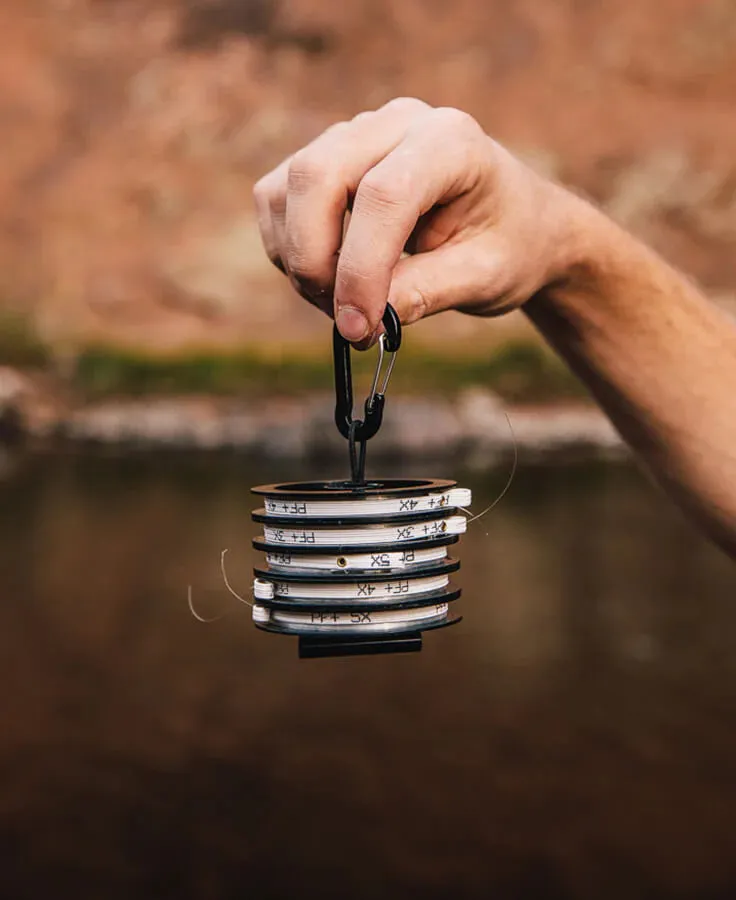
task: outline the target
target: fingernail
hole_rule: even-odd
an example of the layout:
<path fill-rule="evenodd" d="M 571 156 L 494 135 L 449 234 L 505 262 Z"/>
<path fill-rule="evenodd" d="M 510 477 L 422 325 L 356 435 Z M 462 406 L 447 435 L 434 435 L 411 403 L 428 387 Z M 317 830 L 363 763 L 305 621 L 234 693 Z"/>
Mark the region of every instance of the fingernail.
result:
<path fill-rule="evenodd" d="M 352 342 L 356 342 L 363 339 L 367 336 L 369 329 L 369 324 L 364 314 L 359 310 L 352 307 L 346 306 L 340 308 L 337 317 L 336 323 L 339 331 L 346 340 Z"/>

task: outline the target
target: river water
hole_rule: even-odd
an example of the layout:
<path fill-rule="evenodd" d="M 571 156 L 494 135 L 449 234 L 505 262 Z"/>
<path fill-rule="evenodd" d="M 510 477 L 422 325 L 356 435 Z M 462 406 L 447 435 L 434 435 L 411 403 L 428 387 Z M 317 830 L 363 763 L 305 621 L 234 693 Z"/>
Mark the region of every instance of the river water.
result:
<path fill-rule="evenodd" d="M 0 721 L 0 897 L 6 900 L 55 896 L 87 900 L 263 898 L 700 898 L 736 897 L 736 566 L 696 536 L 642 476 L 625 465 L 522 467 L 501 506 L 472 526 L 460 545 L 463 623 L 426 636 L 421 655 L 298 661 L 294 640 L 260 633 L 251 627 L 247 610 L 223 592 L 218 566 L 221 548 L 229 547 L 230 580 L 247 591 L 253 564 L 250 484 L 327 474 L 273 461 L 246 461 L 235 457 L 62 454 L 3 458 L 0 474 L 0 674 L 4 688 Z M 506 473 L 468 474 L 448 463 L 439 471 L 416 464 L 391 473 L 457 478 L 475 490 L 474 508 L 481 510 L 503 483 Z M 199 624 L 187 610 L 187 584 L 202 616 L 229 615 L 210 625 Z"/>

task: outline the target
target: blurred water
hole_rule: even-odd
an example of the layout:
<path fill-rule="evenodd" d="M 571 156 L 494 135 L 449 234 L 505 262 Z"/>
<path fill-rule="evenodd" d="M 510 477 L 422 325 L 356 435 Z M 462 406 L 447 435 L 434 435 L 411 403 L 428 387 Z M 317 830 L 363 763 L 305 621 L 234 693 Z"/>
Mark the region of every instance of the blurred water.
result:
<path fill-rule="evenodd" d="M 256 632 L 220 587 L 219 549 L 230 547 L 230 578 L 247 590 L 252 563 L 249 485 L 324 473 L 227 457 L 27 456 L 3 460 L 0 486 L 0 673 L 4 687 L 0 731 L 0 897 L 5 898 L 272 898 L 280 897 L 363 898 L 722 898 L 736 896 L 736 567 L 696 537 L 640 475 L 624 467 L 522 468 L 504 503 L 473 527 L 460 545 L 463 624 L 427 636 L 421 655 L 298 662 L 294 641 Z M 482 477 L 414 465 L 402 473 L 460 478 L 475 490 L 478 510 L 501 487 L 505 472 Z M 189 582 L 202 615 L 233 608 L 233 615 L 209 626 L 194 621 L 185 604 Z"/>

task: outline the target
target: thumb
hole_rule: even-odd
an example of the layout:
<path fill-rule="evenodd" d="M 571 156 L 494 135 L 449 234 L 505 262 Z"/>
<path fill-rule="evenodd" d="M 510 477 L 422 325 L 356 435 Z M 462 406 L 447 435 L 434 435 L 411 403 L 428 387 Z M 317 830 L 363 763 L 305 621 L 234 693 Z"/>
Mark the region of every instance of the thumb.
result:
<path fill-rule="evenodd" d="M 509 274 L 506 256 L 500 249 L 470 241 L 460 244 L 443 246 L 431 251 L 402 258 L 394 269 L 388 300 L 396 310 L 402 322 L 408 324 L 443 310 L 458 309 L 469 313 L 486 314 L 505 312 L 506 308 L 500 308 L 509 285 Z"/>

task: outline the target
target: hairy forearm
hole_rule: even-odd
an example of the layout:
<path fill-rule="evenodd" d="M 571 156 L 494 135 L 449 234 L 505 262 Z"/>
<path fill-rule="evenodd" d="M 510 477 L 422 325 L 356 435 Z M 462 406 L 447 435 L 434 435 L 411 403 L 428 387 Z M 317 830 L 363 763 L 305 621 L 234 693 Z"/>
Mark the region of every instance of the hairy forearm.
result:
<path fill-rule="evenodd" d="M 668 491 L 728 553 L 736 557 L 736 324 L 720 309 L 703 297 L 685 277 L 596 211 L 581 205 L 570 274 L 535 295 L 524 307 L 529 318 L 583 380 L 624 437 Z"/>

